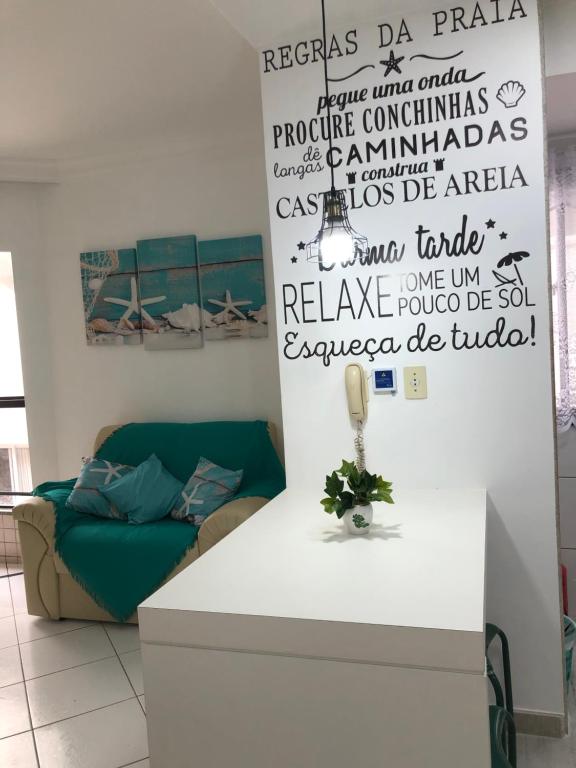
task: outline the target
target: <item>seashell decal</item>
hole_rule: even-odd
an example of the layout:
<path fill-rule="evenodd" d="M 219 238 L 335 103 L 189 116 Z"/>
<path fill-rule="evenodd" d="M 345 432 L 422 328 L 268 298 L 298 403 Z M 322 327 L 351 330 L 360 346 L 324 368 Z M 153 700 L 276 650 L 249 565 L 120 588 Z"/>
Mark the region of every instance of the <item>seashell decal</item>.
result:
<path fill-rule="evenodd" d="M 516 107 L 526 92 L 524 86 L 518 81 L 511 80 L 502 84 L 497 93 L 497 99 L 507 108 Z"/>
<path fill-rule="evenodd" d="M 194 303 L 190 305 L 185 303 L 180 309 L 175 312 L 163 314 L 163 316 L 173 328 L 180 329 L 187 333 L 194 331 L 198 332 L 202 330 L 202 325 L 208 327 L 212 325 L 211 314 L 200 308 L 198 304 Z"/>
<path fill-rule="evenodd" d="M 111 322 L 104 318 L 95 318 L 89 323 L 89 327 L 94 331 L 98 333 L 114 333 L 116 330 L 115 326 Z"/>

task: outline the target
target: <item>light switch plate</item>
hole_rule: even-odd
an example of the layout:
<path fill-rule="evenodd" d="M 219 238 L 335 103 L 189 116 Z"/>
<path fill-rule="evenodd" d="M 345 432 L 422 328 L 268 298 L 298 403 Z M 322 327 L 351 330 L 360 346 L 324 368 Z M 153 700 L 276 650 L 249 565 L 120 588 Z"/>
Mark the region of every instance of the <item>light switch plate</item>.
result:
<path fill-rule="evenodd" d="M 404 367 L 404 390 L 406 399 L 427 399 L 427 375 L 425 366 L 417 366 L 415 367 Z"/>

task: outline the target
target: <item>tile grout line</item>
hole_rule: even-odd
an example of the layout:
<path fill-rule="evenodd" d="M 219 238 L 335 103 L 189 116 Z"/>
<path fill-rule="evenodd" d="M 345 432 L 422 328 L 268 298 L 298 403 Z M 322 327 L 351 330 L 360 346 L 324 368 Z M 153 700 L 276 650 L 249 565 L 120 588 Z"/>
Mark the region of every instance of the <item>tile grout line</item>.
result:
<path fill-rule="evenodd" d="M 14 599 L 12 591 L 12 585 L 10 579 L 8 579 L 9 589 L 13 612 L 13 619 L 16 633 L 18 652 L 21 670 L 26 702 L 26 704 L 32 738 L 34 752 L 36 761 L 38 768 L 41 768 L 36 739 L 33 727 L 31 711 L 24 671 L 22 658 L 14 611 Z"/>
<path fill-rule="evenodd" d="M 69 720 L 136 699 L 141 710 L 146 718 L 145 710 L 123 663 L 121 656 L 105 626 L 102 622 L 88 623 L 84 626 L 22 642 L 16 620 L 16 615 L 29 615 L 15 612 L 15 600 L 12 583 L 9 578 L 8 583 L 12 614 L 3 618 L 11 618 L 16 635 L 17 643 L 6 648 L 18 647 L 18 656 L 22 680 L 13 685 L 24 685 L 29 728 L 2 738 L 9 738 L 27 733 L 32 734 L 33 746 L 38 768 L 41 768 L 36 737 L 36 731 L 56 725 Z M 34 728 L 28 692 L 28 683 L 46 677 L 114 658 L 118 660 L 126 678 L 133 695 L 128 698 L 60 719 Z M 21 649 L 23 645 L 28 645 L 39 640 L 54 638 L 84 629 L 92 628 L 94 626 L 101 626 L 113 652 L 111 655 L 63 669 L 26 679 L 24 669 Z M 143 757 L 138 760 L 125 764 L 124 768 L 128 768 L 146 760 L 149 757 Z M 140 649 L 134 649 L 125 653 L 133 653 Z"/>
<path fill-rule="evenodd" d="M 0 738 L 0 742 L 13 736 L 21 735 L 24 733 L 30 733 L 34 734 L 35 731 L 44 729 L 72 719 L 78 718 L 86 715 L 124 703 L 133 701 L 139 697 L 136 696 L 132 696 L 109 704 L 102 705 L 89 710 L 72 715 L 34 727 Z M 148 759 L 146 758 L 141 758 L 141 760 Z M 127 764 L 132 765 L 133 763 Z"/>
<path fill-rule="evenodd" d="M 139 697 L 140 696 L 136 691 L 125 668 L 121 658 L 107 630 L 106 626 L 101 624 L 114 650 L 120 664 L 136 697 L 145 717 L 146 717 L 146 713 L 142 704 Z"/>
<path fill-rule="evenodd" d="M 0 737 L 0 744 L 4 741 L 8 740 L 8 739 L 28 733 L 32 734 L 33 730 L 34 729 L 30 728 L 25 730 L 14 733 L 6 736 Z"/>
<path fill-rule="evenodd" d="M 8 738 L 26 733 L 31 733 L 33 741 L 34 750 L 38 767 L 41 768 L 36 739 L 36 731 L 45 728 L 115 705 L 136 699 L 142 710 L 142 705 L 124 667 L 117 651 L 106 629 L 101 622 L 97 622 L 94 626 L 101 626 L 114 652 L 113 655 L 98 659 L 61 670 L 31 678 L 27 681 L 24 671 L 21 652 L 21 645 L 26 645 L 41 639 L 46 639 L 59 636 L 91 627 L 89 625 L 42 638 L 21 643 L 19 637 L 15 618 L 17 614 L 13 613 L 12 616 L 18 641 L 16 645 L 7 647 L 17 647 L 22 677 L 22 682 L 14 685 L 22 684 L 24 687 L 29 724 L 30 728 L 2 738 Z M 134 695 L 116 702 L 99 707 L 36 727 L 34 728 L 28 693 L 28 682 L 72 669 L 76 669 L 116 657 L 117 658 Z M 11 586 L 9 581 L 10 598 L 14 611 L 14 603 Z"/>
<path fill-rule="evenodd" d="M 92 709 L 72 715 L 41 725 L 32 728 L 33 731 L 42 730 L 67 721 L 70 720 L 88 715 L 98 711 L 112 707 L 129 701 L 133 701 L 135 697 L 131 695 L 130 697 L 111 703 L 96 707 Z"/>
<path fill-rule="evenodd" d="M 33 678 L 29 681 L 22 681 L 25 687 L 29 717 L 31 728 L 13 735 L 20 735 L 23 733 L 32 733 L 35 747 L 36 750 L 35 735 L 36 731 L 73 719 L 129 701 L 138 700 L 138 697 L 128 677 L 129 683 L 134 695 L 128 697 L 111 703 L 96 707 L 87 711 L 68 716 L 39 726 L 34 727 L 28 700 L 28 693 L 26 683 L 40 678 Z M 68 669 L 75 669 L 105 660 L 115 658 L 111 656 L 104 659 L 100 659 L 80 665 L 77 665 Z M 57 674 L 68 670 L 66 669 L 44 675 L 39 677 L 46 677 L 52 674 Z M 127 675 L 123 666 L 120 661 L 123 672 Z M 37 750 L 36 751 L 39 767 L 40 765 Z M 3 738 L 11 738 L 9 736 Z M 133 765 L 134 763 L 128 764 Z"/>
<path fill-rule="evenodd" d="M 83 629 L 89 629 L 93 627 L 90 624 L 72 629 L 67 629 L 63 631 L 29 640 L 20 641 L 18 633 L 18 628 L 16 620 L 16 616 L 31 615 L 26 613 L 21 613 L 17 614 L 13 614 L 14 622 L 15 622 L 19 645 L 25 645 L 47 639 L 69 634 L 79 631 Z M 43 617 L 36 617 L 48 621 L 56 621 L 51 619 L 46 619 Z M 67 621 L 65 618 L 63 621 Z"/>
<path fill-rule="evenodd" d="M 25 678 L 24 681 L 25 683 L 40 679 L 56 674 L 79 668 L 90 664 L 109 659 L 114 658 L 113 654 L 79 664 L 72 665 L 72 666 L 56 670 L 52 672 L 46 673 L 29 678 Z"/>
<path fill-rule="evenodd" d="M 131 765 L 135 765 L 145 759 L 149 759 L 149 744 L 148 740 L 147 717 L 146 712 L 140 700 L 140 696 L 138 695 L 126 670 L 114 643 L 108 632 L 107 627 L 103 624 L 101 624 L 110 642 L 113 647 L 119 662 L 135 695 L 144 716 L 146 725 L 146 741 L 148 756 L 139 761 L 138 760 L 123 767 L 127 768 Z M 141 652 L 141 645 L 139 641 L 139 649 Z M 135 625 L 138 627 L 138 637 L 139 635 L 139 625 Z"/>

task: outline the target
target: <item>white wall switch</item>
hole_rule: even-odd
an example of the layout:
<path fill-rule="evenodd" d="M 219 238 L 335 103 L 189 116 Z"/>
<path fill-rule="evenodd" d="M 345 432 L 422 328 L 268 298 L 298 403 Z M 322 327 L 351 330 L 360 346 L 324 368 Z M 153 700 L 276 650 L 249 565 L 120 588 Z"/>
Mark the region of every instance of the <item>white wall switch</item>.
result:
<path fill-rule="evenodd" d="M 406 399 L 427 399 L 427 380 L 426 367 L 422 366 L 404 367 L 404 390 Z"/>

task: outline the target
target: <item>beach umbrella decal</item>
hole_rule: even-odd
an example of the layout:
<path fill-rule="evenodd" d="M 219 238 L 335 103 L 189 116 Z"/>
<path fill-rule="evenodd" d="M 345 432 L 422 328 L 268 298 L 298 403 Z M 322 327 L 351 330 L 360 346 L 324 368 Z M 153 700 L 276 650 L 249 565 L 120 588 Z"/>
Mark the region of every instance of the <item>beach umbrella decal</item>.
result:
<path fill-rule="evenodd" d="M 499 268 L 510 266 L 514 266 L 515 271 L 520 285 L 524 285 L 520 272 L 517 265 L 524 259 L 529 257 L 530 253 L 526 251 L 516 251 L 508 253 L 497 262 L 497 267 Z M 498 280 L 500 284 L 508 284 L 512 283 L 515 284 L 515 279 L 506 278 L 494 270 L 493 273 Z"/>

